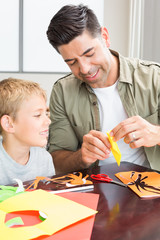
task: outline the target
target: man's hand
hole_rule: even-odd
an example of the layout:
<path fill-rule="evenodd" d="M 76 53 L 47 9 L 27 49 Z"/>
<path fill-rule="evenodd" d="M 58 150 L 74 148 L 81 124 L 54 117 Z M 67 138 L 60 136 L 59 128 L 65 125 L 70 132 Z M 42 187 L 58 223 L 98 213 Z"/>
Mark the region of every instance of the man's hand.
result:
<path fill-rule="evenodd" d="M 93 163 L 98 159 L 99 160 L 103 160 L 109 157 L 111 150 L 110 151 L 111 146 L 107 136 L 103 133 L 95 130 L 91 130 L 89 133 L 83 136 L 83 143 L 81 148 L 82 160 L 85 163 L 89 166 L 90 165 Z"/>
<path fill-rule="evenodd" d="M 54 166 L 55 166 L 56 174 L 64 173 L 78 170 L 83 169 L 88 167 L 93 163 L 98 160 L 103 160 L 109 157 L 110 152 L 110 148 L 111 146 L 106 133 L 106 135 L 101 132 L 95 130 L 91 130 L 88 134 L 84 135 L 81 149 L 78 150 L 74 152 L 75 151 L 62 150 L 58 150 L 51 153 L 53 158 Z"/>
<path fill-rule="evenodd" d="M 142 146 L 149 147 L 154 146 L 158 144 L 160 145 L 160 126 L 156 126 L 151 124 L 139 116 L 133 116 L 123 121 L 114 128 L 110 133 L 111 136 L 113 136 L 115 141 L 117 141 L 122 138 L 124 138 L 125 143 L 129 144 L 131 148 L 138 148 Z"/>

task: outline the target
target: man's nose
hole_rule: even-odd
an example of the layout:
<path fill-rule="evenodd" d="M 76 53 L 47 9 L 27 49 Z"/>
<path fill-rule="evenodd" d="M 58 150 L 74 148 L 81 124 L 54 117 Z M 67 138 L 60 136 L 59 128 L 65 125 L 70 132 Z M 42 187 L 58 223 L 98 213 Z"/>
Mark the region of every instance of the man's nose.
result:
<path fill-rule="evenodd" d="M 88 74 L 90 69 L 90 64 L 86 61 L 82 60 L 84 61 L 80 61 L 79 64 L 79 66 L 80 72 L 84 75 Z"/>

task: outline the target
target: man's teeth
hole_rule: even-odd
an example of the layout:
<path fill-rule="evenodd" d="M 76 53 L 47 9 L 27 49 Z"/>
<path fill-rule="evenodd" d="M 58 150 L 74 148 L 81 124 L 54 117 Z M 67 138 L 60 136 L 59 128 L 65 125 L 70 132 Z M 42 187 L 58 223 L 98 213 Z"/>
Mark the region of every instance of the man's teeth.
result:
<path fill-rule="evenodd" d="M 97 73 L 97 72 L 92 75 L 90 75 L 90 77 L 94 77 Z"/>

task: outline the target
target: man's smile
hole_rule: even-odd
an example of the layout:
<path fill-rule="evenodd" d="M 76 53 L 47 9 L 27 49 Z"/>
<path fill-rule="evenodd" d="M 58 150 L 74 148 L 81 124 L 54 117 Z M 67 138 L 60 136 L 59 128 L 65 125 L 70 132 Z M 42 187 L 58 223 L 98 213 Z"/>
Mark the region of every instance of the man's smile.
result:
<path fill-rule="evenodd" d="M 97 71 L 92 74 L 84 76 L 87 80 L 92 80 L 96 78 L 98 74 L 99 70 L 99 68 Z"/>

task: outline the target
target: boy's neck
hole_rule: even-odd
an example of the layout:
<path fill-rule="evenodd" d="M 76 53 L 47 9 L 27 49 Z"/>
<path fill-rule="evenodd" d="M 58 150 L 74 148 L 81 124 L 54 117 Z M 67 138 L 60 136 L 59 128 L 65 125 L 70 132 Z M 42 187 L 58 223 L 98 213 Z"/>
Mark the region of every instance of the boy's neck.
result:
<path fill-rule="evenodd" d="M 26 165 L 29 160 L 30 154 L 30 148 L 25 146 L 19 145 L 19 144 L 12 141 L 11 141 L 4 139 L 2 140 L 2 144 L 5 150 L 10 157 L 16 162 L 22 165 Z"/>

